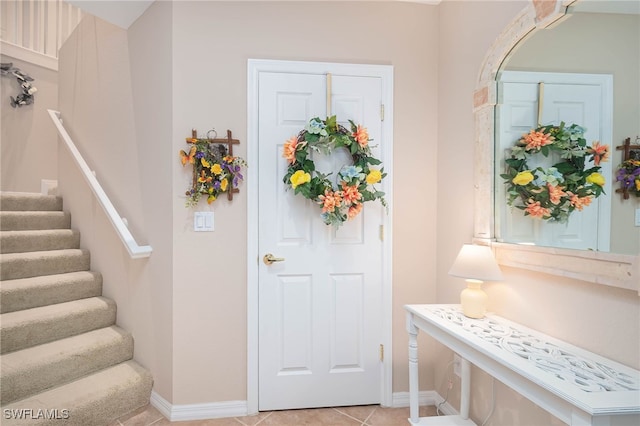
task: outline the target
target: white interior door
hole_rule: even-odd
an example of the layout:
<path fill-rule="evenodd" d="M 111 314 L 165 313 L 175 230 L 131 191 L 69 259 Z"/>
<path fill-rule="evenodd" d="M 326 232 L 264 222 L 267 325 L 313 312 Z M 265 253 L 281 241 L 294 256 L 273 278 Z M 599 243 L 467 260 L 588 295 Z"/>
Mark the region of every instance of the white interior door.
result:
<path fill-rule="evenodd" d="M 515 72 L 504 72 L 500 80 L 497 128 L 499 134 L 497 158 L 503 159 L 508 151 L 522 135 L 537 126 L 538 100 L 538 82 L 544 82 L 544 101 L 540 123 L 558 125 L 563 121 L 568 125 L 575 123 L 586 128 L 585 137 L 588 145 L 597 140 L 611 146 L 611 89 L 611 76 L 599 75 Z M 609 252 L 611 197 L 611 162 L 603 162 L 601 173 L 608 177 L 605 191 L 607 195 L 603 195 L 582 211 L 573 211 L 567 223 L 556 223 L 534 219 L 524 215 L 521 210 L 507 207 L 503 180 L 498 175 L 496 183 L 496 208 L 501 212 L 499 221 L 500 239 L 507 242 L 524 243 L 575 249 L 591 249 Z M 527 161 L 530 167 L 549 167 L 560 160 L 557 155 L 546 158 L 540 155 Z"/>
<path fill-rule="evenodd" d="M 384 209 L 376 202 L 366 203 L 362 213 L 338 229 L 325 225 L 320 217 L 321 209 L 312 202 L 285 190 L 282 180 L 288 166 L 282 154 L 283 143 L 303 129 L 310 118 L 327 116 L 326 76 L 322 74 L 301 74 L 260 72 L 258 93 L 259 197 L 258 249 L 261 257 L 268 253 L 286 260 L 269 265 L 259 262 L 259 331 L 259 410 L 267 410 L 380 403 L 382 364 L 379 357 L 379 349 L 382 342 L 382 245 L 379 228 L 383 221 Z M 343 125 L 350 119 L 368 128 L 373 146 L 382 144 L 380 108 L 381 102 L 381 79 L 376 77 L 351 77 L 334 75 L 332 79 L 333 92 L 331 110 Z M 320 168 L 337 172 L 351 156 L 338 154 L 325 158 L 317 156 L 313 159 Z M 378 149 L 374 147 L 374 156 L 381 159 Z"/>

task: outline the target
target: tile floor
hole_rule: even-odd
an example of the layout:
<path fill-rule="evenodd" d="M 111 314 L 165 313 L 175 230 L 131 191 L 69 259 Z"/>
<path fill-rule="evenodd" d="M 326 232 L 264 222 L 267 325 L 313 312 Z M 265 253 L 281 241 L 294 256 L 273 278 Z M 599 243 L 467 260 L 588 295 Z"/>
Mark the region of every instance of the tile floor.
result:
<path fill-rule="evenodd" d="M 189 426 L 298 426 L 306 425 L 311 426 L 351 426 L 403 426 L 408 425 L 409 408 L 384 408 L 377 405 L 311 409 L 281 411 L 263 412 L 253 416 L 218 419 L 177 422 L 170 422 L 156 409 L 150 405 L 136 411 L 113 422 L 110 426 L 164 426 L 168 425 Z M 420 416 L 436 416 L 436 408 L 433 406 L 420 407 Z"/>

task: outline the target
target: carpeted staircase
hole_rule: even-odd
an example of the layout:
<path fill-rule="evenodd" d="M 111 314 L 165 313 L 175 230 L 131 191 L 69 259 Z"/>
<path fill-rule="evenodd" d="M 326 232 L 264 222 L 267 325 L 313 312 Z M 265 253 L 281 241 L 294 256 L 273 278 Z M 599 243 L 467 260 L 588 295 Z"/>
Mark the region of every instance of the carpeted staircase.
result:
<path fill-rule="evenodd" d="M 60 425 L 106 425 L 149 402 L 152 385 L 152 375 L 133 360 L 133 339 L 131 334 L 115 325 L 116 306 L 113 300 L 102 297 L 102 276 L 90 270 L 89 251 L 79 248 L 79 232 L 70 229 L 70 215 L 62 210 L 62 198 L 37 194 L 2 192 L 0 196 L 0 406 L 0 422 L 3 426 L 51 424 Z"/>

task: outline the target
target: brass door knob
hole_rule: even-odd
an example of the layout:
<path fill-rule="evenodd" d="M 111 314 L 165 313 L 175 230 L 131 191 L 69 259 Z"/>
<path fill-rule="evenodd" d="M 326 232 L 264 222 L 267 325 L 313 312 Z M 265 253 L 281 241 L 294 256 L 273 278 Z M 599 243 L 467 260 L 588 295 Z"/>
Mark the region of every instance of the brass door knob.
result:
<path fill-rule="evenodd" d="M 275 262 L 281 262 L 286 260 L 283 258 L 278 258 L 273 255 L 274 254 L 268 253 L 263 257 L 263 261 L 266 265 L 270 265 Z"/>

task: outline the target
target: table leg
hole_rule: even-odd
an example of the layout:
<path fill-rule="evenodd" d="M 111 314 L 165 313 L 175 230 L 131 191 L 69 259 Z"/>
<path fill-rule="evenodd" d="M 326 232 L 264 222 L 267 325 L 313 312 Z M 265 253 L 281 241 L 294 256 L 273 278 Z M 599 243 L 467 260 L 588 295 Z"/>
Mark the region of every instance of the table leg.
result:
<path fill-rule="evenodd" d="M 409 335 L 409 346 L 408 350 L 409 356 L 409 391 L 410 413 L 410 420 L 412 424 L 418 424 L 419 420 L 419 386 L 418 363 L 418 348 L 417 341 L 418 329 L 413 322 L 413 316 L 409 313 L 407 316 L 407 327 Z"/>
<path fill-rule="evenodd" d="M 461 391 L 460 410 L 460 414 L 461 418 L 465 420 L 469 419 L 470 395 L 470 362 L 462 357 L 461 359 Z"/>

